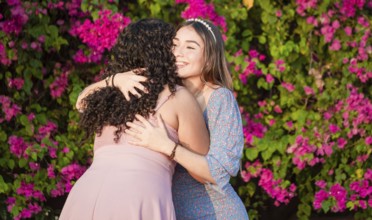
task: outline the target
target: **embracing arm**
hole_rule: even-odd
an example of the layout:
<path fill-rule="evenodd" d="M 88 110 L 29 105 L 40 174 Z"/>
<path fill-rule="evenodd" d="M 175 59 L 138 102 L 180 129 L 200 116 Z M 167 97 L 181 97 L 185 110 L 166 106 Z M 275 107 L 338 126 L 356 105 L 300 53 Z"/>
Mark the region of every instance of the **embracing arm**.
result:
<path fill-rule="evenodd" d="M 210 140 L 208 131 L 199 105 L 196 100 L 188 90 L 183 89 L 176 93 L 176 97 L 175 101 L 175 105 L 177 109 L 179 125 L 178 131 L 179 141 L 182 147 L 178 146 L 178 151 L 185 149 L 187 151 L 184 153 L 190 152 L 190 155 L 185 157 L 184 161 L 191 159 L 190 163 L 187 163 L 188 166 L 192 165 L 193 167 L 188 167 L 178 161 L 177 151 L 174 159 L 187 169 L 189 173 L 193 178 L 202 183 L 205 183 L 205 176 L 208 180 L 212 180 L 208 177 L 210 177 L 207 172 L 198 173 L 194 171 L 205 171 L 209 170 L 201 167 L 207 167 L 207 164 L 202 155 L 206 155 L 208 153 L 209 149 Z M 173 141 L 171 147 L 175 147 Z"/>
<path fill-rule="evenodd" d="M 113 84 L 121 90 L 125 97 L 128 101 L 130 100 L 129 96 L 129 92 L 130 93 L 134 95 L 140 95 L 135 88 L 139 89 L 143 91 L 145 90 L 145 87 L 139 82 L 143 82 L 147 80 L 146 77 L 138 75 L 132 71 L 127 71 L 129 72 L 120 73 L 107 77 L 107 78 L 92 84 L 86 87 L 79 95 L 76 103 L 76 107 L 78 111 L 82 112 L 84 108 L 84 106 L 82 106 L 82 100 L 95 90 L 108 86 L 113 86 Z"/>
<path fill-rule="evenodd" d="M 231 92 L 226 89 L 219 89 L 214 99 L 210 99 L 208 114 L 208 124 L 210 132 L 210 148 L 208 154 L 204 156 L 196 153 L 191 150 L 192 145 L 183 147 L 178 144 L 178 148 L 174 148 L 175 144 L 167 135 L 163 124 L 159 127 L 152 126 L 147 120 L 140 116 L 136 117 L 143 123 L 143 127 L 129 122 L 128 126 L 132 128 L 126 132 L 137 139 L 131 143 L 138 145 L 163 153 L 167 155 L 171 155 L 173 150 L 175 149 L 175 155 L 174 159 L 179 163 L 197 180 L 203 183 L 210 183 L 218 185 L 221 190 L 229 181 L 231 176 L 235 176 L 239 169 L 244 143 L 241 118 L 237 103 Z"/>

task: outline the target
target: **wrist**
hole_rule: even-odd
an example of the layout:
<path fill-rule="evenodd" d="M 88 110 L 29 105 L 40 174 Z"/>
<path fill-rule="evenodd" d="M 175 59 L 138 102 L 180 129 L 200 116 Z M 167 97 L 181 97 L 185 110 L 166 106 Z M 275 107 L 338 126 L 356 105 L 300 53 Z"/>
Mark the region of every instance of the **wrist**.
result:
<path fill-rule="evenodd" d="M 179 146 L 178 142 L 177 141 L 174 145 L 174 146 L 170 155 L 169 154 L 169 159 L 171 160 L 175 160 L 174 159 L 176 155 L 176 151 Z"/>
<path fill-rule="evenodd" d="M 111 86 L 112 85 L 111 82 L 112 80 L 111 79 L 112 75 L 107 76 L 104 80 L 106 85 L 107 86 Z"/>
<path fill-rule="evenodd" d="M 163 147 L 163 151 L 162 153 L 168 156 L 170 156 L 171 155 L 176 143 L 174 141 L 170 140 L 168 141 L 165 143 L 164 143 Z"/>

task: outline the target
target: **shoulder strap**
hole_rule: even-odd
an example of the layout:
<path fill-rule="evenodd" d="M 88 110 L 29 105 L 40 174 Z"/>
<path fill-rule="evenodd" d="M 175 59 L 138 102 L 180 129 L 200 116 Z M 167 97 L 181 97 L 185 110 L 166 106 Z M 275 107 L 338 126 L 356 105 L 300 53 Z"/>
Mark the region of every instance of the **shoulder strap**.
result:
<path fill-rule="evenodd" d="M 164 97 L 159 100 L 158 101 L 156 108 L 154 110 L 156 111 L 162 107 L 164 103 L 166 103 L 170 98 L 173 94 L 169 94 L 168 96 Z M 180 86 L 176 86 L 176 91 L 177 91 L 181 88 Z"/>

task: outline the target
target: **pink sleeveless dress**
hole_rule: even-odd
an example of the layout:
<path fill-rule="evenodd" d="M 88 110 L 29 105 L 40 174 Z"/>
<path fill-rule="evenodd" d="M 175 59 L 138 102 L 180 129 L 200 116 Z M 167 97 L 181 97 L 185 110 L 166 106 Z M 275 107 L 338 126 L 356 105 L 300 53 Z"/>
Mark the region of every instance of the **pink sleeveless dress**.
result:
<path fill-rule="evenodd" d="M 118 143 L 114 143 L 114 135 L 115 127 L 108 126 L 104 128 L 101 136 L 95 138 L 94 147 L 94 157 L 93 162 L 90 167 L 75 184 L 69 194 L 60 216 L 60 220 L 138 220 L 142 219 L 163 220 L 171 220 L 176 219 L 172 198 L 171 188 L 172 186 L 172 177 L 174 172 L 175 162 L 169 160 L 167 156 L 147 149 L 129 144 L 130 137 L 123 133 Z M 178 141 L 178 134 L 176 130 L 166 124 L 169 135 L 174 141 Z M 155 110 L 157 110 L 170 98 L 166 96 L 163 100 L 158 100 L 158 104 Z M 156 118 L 151 115 L 150 120 L 151 124 L 156 124 Z"/>

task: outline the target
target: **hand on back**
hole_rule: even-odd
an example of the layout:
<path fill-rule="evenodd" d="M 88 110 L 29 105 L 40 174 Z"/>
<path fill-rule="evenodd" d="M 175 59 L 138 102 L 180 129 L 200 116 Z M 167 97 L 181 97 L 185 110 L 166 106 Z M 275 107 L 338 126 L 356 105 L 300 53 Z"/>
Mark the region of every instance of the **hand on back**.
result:
<path fill-rule="evenodd" d="M 145 87 L 143 86 L 141 82 L 144 82 L 148 79 L 144 76 L 138 75 L 142 69 L 136 69 L 138 70 L 134 70 L 126 72 L 121 73 L 117 73 L 114 78 L 114 85 L 119 88 L 124 95 L 126 100 L 130 102 L 130 98 L 129 93 L 135 96 L 140 97 L 141 97 L 141 95 L 137 90 L 137 89 L 143 91 L 143 92 L 147 92 Z"/>

